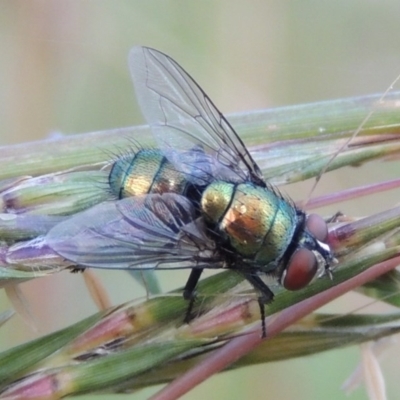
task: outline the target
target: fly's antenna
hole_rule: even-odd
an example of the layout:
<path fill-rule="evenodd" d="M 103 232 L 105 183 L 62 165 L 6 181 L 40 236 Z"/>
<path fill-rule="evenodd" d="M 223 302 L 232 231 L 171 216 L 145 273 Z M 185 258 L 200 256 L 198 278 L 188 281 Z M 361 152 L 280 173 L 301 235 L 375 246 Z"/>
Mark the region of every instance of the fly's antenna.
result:
<path fill-rule="evenodd" d="M 323 175 L 328 169 L 331 164 L 340 153 L 348 148 L 350 144 L 359 134 L 375 112 L 376 111 L 374 106 L 368 113 L 354 132 L 337 150 L 328 161 L 325 165 L 323 169 L 319 172 L 311 189 L 304 204 L 303 208 L 305 208 L 309 202 L 318 184 Z M 391 83 L 379 99 L 377 103 L 382 103 L 385 98 L 398 82 L 400 79 L 400 73 Z"/>

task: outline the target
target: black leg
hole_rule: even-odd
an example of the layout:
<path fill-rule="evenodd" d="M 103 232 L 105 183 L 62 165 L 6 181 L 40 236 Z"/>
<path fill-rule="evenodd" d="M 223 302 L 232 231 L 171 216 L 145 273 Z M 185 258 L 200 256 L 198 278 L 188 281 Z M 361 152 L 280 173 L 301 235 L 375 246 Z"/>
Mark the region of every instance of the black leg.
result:
<path fill-rule="evenodd" d="M 264 306 L 272 301 L 274 297 L 274 293 L 270 289 L 262 280 L 258 275 L 252 274 L 244 274 L 245 277 L 252 286 L 259 292 L 258 301 L 262 326 L 262 337 L 264 338 L 266 337 L 265 314 L 265 308 Z"/>
<path fill-rule="evenodd" d="M 183 294 L 184 299 L 189 301 L 189 303 L 184 322 L 187 323 L 192 319 L 191 315 L 195 299 L 196 294 L 195 290 L 198 282 L 203 271 L 203 269 L 197 269 L 193 268 L 191 272 L 184 289 Z"/>
<path fill-rule="evenodd" d="M 325 219 L 325 222 L 328 223 L 333 223 L 338 222 L 340 221 L 340 217 L 344 216 L 344 215 L 341 211 L 337 211 L 335 214 L 330 217 Z"/>

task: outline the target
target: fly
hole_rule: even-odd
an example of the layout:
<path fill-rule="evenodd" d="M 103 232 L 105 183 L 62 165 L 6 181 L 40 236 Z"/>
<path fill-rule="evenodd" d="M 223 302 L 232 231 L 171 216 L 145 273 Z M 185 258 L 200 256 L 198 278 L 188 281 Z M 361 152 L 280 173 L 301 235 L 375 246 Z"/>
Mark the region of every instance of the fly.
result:
<path fill-rule="evenodd" d="M 130 53 L 129 62 L 139 104 L 158 144 L 160 150 L 142 150 L 134 155 L 123 157 L 115 163 L 110 173 L 110 185 L 120 200 L 100 204 L 57 225 L 46 235 L 47 242 L 54 251 L 69 261 L 84 267 L 126 269 L 163 269 L 192 268 L 183 296 L 190 301 L 187 319 L 195 296 L 195 289 L 204 268 L 233 270 L 242 275 L 256 290 L 262 316 L 264 322 L 264 305 L 273 300 L 274 294 L 261 277 L 272 274 L 288 291 L 304 288 L 317 276 L 329 271 L 333 256 L 327 241 L 327 225 L 321 217 L 315 214 L 307 215 L 264 179 L 259 168 L 234 129 L 196 82 L 170 57 L 156 50 L 144 47 L 135 47 Z"/>

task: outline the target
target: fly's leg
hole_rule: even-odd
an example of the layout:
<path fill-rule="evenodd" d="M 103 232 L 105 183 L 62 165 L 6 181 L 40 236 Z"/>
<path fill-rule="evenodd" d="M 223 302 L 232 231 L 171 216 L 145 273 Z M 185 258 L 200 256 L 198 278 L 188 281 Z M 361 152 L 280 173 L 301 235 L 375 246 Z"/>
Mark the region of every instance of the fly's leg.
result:
<path fill-rule="evenodd" d="M 258 302 L 260 310 L 260 314 L 262 327 L 262 337 L 264 338 L 266 337 L 265 314 L 265 305 L 271 302 L 274 298 L 274 294 L 271 290 L 263 281 L 258 275 L 250 274 L 244 274 L 246 279 L 256 290 L 259 294 L 258 298 Z"/>
<path fill-rule="evenodd" d="M 184 322 L 187 323 L 192 319 L 192 310 L 194 305 L 196 294 L 196 287 L 202 273 L 204 269 L 198 268 L 193 268 L 191 272 L 186 284 L 183 292 L 183 296 L 185 300 L 189 301 L 189 303 L 185 317 Z"/>
<path fill-rule="evenodd" d="M 78 266 L 74 266 L 69 268 L 71 273 L 82 273 L 84 272 L 86 268 Z"/>
<path fill-rule="evenodd" d="M 337 211 L 335 214 L 330 217 L 326 218 L 325 221 L 327 223 L 333 223 L 340 222 L 341 217 L 345 216 L 344 215 L 341 211 Z"/>

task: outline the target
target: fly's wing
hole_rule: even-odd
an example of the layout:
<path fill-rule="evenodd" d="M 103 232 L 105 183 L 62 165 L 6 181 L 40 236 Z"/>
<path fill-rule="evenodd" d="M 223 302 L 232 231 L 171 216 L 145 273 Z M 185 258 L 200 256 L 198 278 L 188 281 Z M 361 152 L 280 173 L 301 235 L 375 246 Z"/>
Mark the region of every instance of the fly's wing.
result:
<path fill-rule="evenodd" d="M 264 182 L 259 168 L 230 124 L 195 81 L 170 57 L 154 49 L 143 47 L 136 47 L 131 50 L 129 57 L 129 63 L 139 103 L 142 111 L 166 157 L 172 162 L 175 168 L 188 175 L 188 179 L 197 184 L 206 184 L 216 177 L 221 178 L 235 179 L 239 181 L 251 180 L 259 184 Z"/>
<path fill-rule="evenodd" d="M 206 236 L 200 219 L 195 219 L 194 207 L 185 197 L 174 194 L 151 195 L 128 198 L 119 201 L 102 203 L 71 218 L 55 226 L 46 236 L 46 243 L 58 254 L 77 265 L 99 268 L 132 269 L 167 268 L 219 268 L 223 265 L 215 257 L 215 245 Z"/>

